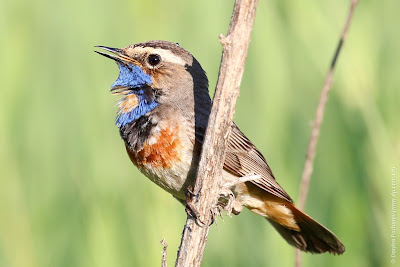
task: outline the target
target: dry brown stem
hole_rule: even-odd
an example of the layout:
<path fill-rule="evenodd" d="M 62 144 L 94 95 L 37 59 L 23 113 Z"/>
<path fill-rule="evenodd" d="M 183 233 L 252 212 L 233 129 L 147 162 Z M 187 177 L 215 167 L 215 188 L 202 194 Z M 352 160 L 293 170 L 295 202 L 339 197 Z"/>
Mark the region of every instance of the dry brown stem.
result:
<path fill-rule="evenodd" d="M 165 240 L 165 238 L 163 238 L 160 243 L 163 247 L 162 258 L 161 267 L 167 267 L 167 249 L 168 245 Z"/>
<path fill-rule="evenodd" d="M 217 203 L 219 193 L 222 189 L 221 179 L 224 160 L 224 151 L 229 135 L 236 102 L 238 95 L 248 48 L 250 40 L 250 36 L 253 26 L 258 0 L 236 0 L 227 36 L 220 36 L 221 43 L 223 47 L 223 52 L 217 85 L 213 100 L 213 104 L 204 141 L 195 184 L 192 205 L 199 212 L 201 221 L 206 224 L 199 226 L 193 217 L 189 216 L 185 225 L 176 263 L 177 267 L 200 266 L 203 255 L 212 216 L 211 210 Z"/>

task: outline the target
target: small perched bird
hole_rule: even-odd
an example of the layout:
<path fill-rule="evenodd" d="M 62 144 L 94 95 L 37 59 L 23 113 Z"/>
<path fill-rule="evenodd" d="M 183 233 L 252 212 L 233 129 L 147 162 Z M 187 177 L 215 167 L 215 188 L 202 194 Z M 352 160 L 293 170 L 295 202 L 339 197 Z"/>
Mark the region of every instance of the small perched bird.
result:
<path fill-rule="evenodd" d="M 119 102 L 116 122 L 130 159 L 137 168 L 152 181 L 184 203 L 188 186 L 194 185 L 195 176 L 202 144 L 212 104 L 208 90 L 208 80 L 205 72 L 193 55 L 177 44 L 165 41 L 150 41 L 131 45 L 122 49 L 99 46 L 98 47 L 110 53 L 96 52 L 115 61 L 120 69 L 119 78 L 111 85 L 111 93 L 122 96 Z M 343 254 L 345 247 L 332 232 L 295 207 L 291 198 L 277 182 L 266 160 L 259 151 L 234 123 L 232 123 L 226 154 L 222 179 L 229 181 L 251 174 L 259 175 L 260 178 L 238 184 L 231 189 L 238 201 L 253 212 L 266 218 L 288 243 L 306 252 L 317 253 L 329 252 L 335 254 Z"/>

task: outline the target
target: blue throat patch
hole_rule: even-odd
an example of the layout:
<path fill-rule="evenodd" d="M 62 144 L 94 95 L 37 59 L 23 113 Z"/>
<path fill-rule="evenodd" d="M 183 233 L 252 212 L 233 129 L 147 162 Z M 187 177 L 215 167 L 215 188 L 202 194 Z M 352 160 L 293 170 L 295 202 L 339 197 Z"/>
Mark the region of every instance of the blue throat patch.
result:
<path fill-rule="evenodd" d="M 151 76 L 144 73 L 141 67 L 137 66 L 138 65 L 128 64 L 125 65 L 118 62 L 117 63 L 120 70 L 119 76 L 116 81 L 112 84 L 111 88 L 120 87 L 138 88 L 142 87 L 146 85 L 151 85 L 152 81 Z"/>
<path fill-rule="evenodd" d="M 159 105 L 153 97 L 153 100 L 149 101 L 149 97 L 146 93 L 146 90 L 142 89 L 138 89 L 140 90 L 135 90 L 135 92 L 129 94 L 134 94 L 136 95 L 138 99 L 138 103 L 137 107 L 127 112 L 122 112 L 118 114 L 116 121 L 116 125 L 120 128 L 131 122 L 136 120 L 143 116 L 147 113 L 151 111 Z"/>
<path fill-rule="evenodd" d="M 122 112 L 118 114 L 116 121 L 116 125 L 120 128 L 124 126 L 129 123 L 138 119 L 158 106 L 156 99 L 151 95 L 149 95 L 149 90 L 144 88 L 152 84 L 152 80 L 150 75 L 145 74 L 142 69 L 138 66 L 131 64 L 125 65 L 117 62 L 120 71 L 118 79 L 114 82 L 111 88 L 120 87 L 127 87 L 132 88 L 132 92 L 127 95 L 134 94 L 138 97 L 138 102 L 137 107 L 133 109 L 126 112 Z"/>

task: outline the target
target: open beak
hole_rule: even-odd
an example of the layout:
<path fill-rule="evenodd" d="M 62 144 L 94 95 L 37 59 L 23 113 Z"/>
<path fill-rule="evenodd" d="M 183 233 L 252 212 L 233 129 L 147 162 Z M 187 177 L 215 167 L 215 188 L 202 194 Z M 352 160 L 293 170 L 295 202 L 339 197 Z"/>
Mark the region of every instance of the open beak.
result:
<path fill-rule="evenodd" d="M 128 56 L 123 49 L 113 48 L 102 46 L 95 46 L 104 50 L 109 53 L 107 53 L 96 51 L 95 52 L 101 55 L 114 60 L 117 64 L 119 68 L 120 72 L 118 77 L 116 81 L 112 84 L 110 89 L 113 94 L 123 94 L 125 95 L 133 91 L 147 86 L 152 83 L 152 79 L 150 75 L 144 72 L 140 62 L 133 58 Z"/>
<path fill-rule="evenodd" d="M 108 54 L 103 52 L 95 51 L 93 51 L 101 55 L 114 60 L 122 64 L 127 64 L 124 62 L 128 61 L 129 63 L 129 58 L 124 55 L 122 50 L 117 48 L 113 48 L 104 46 L 95 46 L 96 48 L 100 48 L 109 52 L 113 54 Z"/>
<path fill-rule="evenodd" d="M 112 54 L 103 53 L 105 52 L 93 51 L 101 55 L 114 60 L 124 65 L 126 65 L 129 63 L 131 63 L 135 65 L 137 65 L 140 63 L 135 60 L 125 55 L 125 54 L 123 50 L 118 48 L 114 48 L 103 46 L 95 46 L 96 48 L 100 48 L 111 53 Z"/>
<path fill-rule="evenodd" d="M 122 50 L 122 49 L 103 46 L 95 46 L 96 48 L 100 48 L 106 51 L 111 53 L 111 54 L 98 51 L 93 51 L 99 54 L 108 58 L 112 59 L 118 63 L 123 65 L 129 68 L 128 63 L 133 63 L 133 64 L 137 63 L 137 62 L 130 58 L 126 56 Z M 130 88 L 125 86 L 123 86 L 117 85 L 119 86 L 112 87 L 111 90 L 112 94 L 117 95 L 124 94 L 130 90 Z"/>

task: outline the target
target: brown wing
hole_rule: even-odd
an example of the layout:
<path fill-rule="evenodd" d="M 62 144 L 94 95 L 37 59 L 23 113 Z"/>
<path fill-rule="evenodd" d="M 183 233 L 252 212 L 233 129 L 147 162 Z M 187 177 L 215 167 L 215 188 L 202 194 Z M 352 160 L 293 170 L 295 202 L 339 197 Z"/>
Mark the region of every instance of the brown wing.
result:
<path fill-rule="evenodd" d="M 224 169 L 230 173 L 237 176 L 245 176 L 253 173 L 262 177 L 262 178 L 251 181 L 254 184 L 269 193 L 293 203 L 293 201 L 285 191 L 276 181 L 271 170 L 262 154 L 258 150 L 244 134 L 240 130 L 235 123 L 232 123 L 231 131 L 226 150 L 224 166 Z"/>

